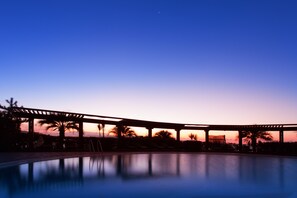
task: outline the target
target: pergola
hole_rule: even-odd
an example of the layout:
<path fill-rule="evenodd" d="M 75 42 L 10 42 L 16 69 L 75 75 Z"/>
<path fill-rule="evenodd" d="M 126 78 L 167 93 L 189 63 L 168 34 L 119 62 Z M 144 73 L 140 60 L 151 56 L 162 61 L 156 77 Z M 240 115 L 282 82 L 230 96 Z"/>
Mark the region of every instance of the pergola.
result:
<path fill-rule="evenodd" d="M 180 136 L 181 130 L 203 130 L 205 133 L 205 144 L 208 145 L 209 141 L 209 131 L 213 130 L 218 131 L 238 131 L 239 147 L 240 152 L 242 148 L 242 137 L 243 131 L 249 131 L 253 132 L 262 131 L 279 131 L 279 142 L 282 143 L 284 142 L 284 131 L 297 131 L 297 124 L 267 124 L 245 125 L 219 125 L 197 124 L 176 123 L 162 122 L 149 121 L 145 120 L 131 119 L 116 117 L 97 115 L 78 113 L 61 111 L 57 111 L 42 109 L 29 108 L 21 107 L 14 107 L 10 109 L 14 115 L 21 118 L 28 118 L 28 129 L 29 133 L 33 136 L 34 130 L 34 119 L 62 119 L 65 121 L 74 121 L 79 123 L 79 139 L 82 140 L 83 138 L 83 123 L 89 123 L 114 125 L 119 126 L 142 127 L 148 129 L 148 137 L 152 139 L 152 129 L 157 128 L 172 129 L 176 131 L 176 140 L 180 142 Z M 121 139 L 121 130 L 118 133 L 118 138 Z"/>

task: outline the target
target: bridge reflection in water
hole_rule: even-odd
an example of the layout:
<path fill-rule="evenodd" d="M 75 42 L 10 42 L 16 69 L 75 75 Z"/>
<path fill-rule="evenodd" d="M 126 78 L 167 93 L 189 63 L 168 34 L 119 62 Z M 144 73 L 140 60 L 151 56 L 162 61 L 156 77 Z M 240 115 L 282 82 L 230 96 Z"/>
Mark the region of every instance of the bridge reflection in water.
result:
<path fill-rule="evenodd" d="M 260 197 L 274 195 L 281 197 L 293 197 L 297 196 L 296 190 L 297 166 L 297 158 L 239 155 L 211 154 L 170 154 L 160 153 L 158 154 L 111 154 L 86 157 L 70 158 L 36 162 L 15 166 L 0 169 L 0 197 L 35 197 L 80 197 L 84 196 L 93 197 L 109 197 L 113 196 L 130 197 L 135 197 L 170 196 L 174 197 L 197 196 L 228 197 L 233 196 L 251 195 L 255 197 Z"/>

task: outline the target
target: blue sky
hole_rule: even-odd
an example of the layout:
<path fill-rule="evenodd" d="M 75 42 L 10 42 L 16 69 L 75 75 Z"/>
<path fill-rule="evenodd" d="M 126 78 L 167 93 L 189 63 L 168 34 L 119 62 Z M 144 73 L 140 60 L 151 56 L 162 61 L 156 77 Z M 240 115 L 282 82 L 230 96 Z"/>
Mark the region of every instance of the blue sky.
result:
<path fill-rule="evenodd" d="M 296 78 L 297 68 L 297 1 L 259 0 L 239 1 L 223 0 L 195 1 L 183 0 L 103 1 L 82 0 L 4 1 L 0 1 L 0 57 L 1 75 L 0 82 L 1 102 L 12 96 L 25 106 L 29 107 L 71 111 L 160 121 L 223 124 L 290 123 L 297 122 L 297 82 Z"/>

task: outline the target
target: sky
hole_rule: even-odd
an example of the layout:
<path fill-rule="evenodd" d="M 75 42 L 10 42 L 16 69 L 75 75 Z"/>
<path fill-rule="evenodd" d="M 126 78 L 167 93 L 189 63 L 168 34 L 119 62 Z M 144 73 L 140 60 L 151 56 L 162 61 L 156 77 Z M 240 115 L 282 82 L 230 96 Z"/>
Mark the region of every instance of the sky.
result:
<path fill-rule="evenodd" d="M 297 9 L 297 1 L 290 0 L 162 0 L 45 0 L 1 0 L 0 5 L 0 103 L 4 103 L 5 99 L 13 97 L 21 104 L 26 107 L 68 111 L 157 121 L 205 124 L 251 124 L 274 123 L 297 123 Z"/>

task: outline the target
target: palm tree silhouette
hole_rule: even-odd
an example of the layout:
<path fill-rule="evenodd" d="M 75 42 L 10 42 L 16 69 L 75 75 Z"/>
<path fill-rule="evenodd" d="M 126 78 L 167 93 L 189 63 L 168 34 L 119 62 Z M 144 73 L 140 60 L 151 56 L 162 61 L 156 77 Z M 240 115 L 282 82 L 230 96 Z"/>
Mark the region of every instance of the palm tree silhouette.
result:
<path fill-rule="evenodd" d="M 191 133 L 190 135 L 189 133 L 189 137 L 192 141 L 193 140 L 197 141 L 198 138 L 196 134 Z"/>
<path fill-rule="evenodd" d="M 59 131 L 59 136 L 60 148 L 63 148 L 63 143 L 65 136 L 65 131 L 70 131 L 74 129 L 74 130 L 78 131 L 79 129 L 78 123 L 74 121 L 69 121 L 69 119 L 67 119 L 67 115 L 63 113 L 60 113 L 60 114 L 50 117 L 46 119 L 41 120 L 38 122 L 40 126 L 47 125 L 46 130 L 52 129 L 54 131 Z"/>
<path fill-rule="evenodd" d="M 22 118 L 20 118 L 14 115 L 13 108 L 18 107 L 18 102 L 14 100 L 15 99 L 11 97 L 10 99 L 5 100 L 8 105 L 7 106 L 3 105 L 0 104 L 0 131 L 2 135 L 0 148 L 1 147 L 9 146 L 7 148 L 11 149 L 16 147 L 20 142 L 22 136 L 20 135 L 21 129 L 21 124 L 28 121 L 28 119 Z"/>
<path fill-rule="evenodd" d="M 8 103 L 8 106 L 5 106 L 0 104 L 0 109 L 1 109 L 5 110 L 2 112 L 3 114 L 4 115 L 14 122 L 15 122 L 15 126 L 18 131 L 22 130 L 21 129 L 21 125 L 23 122 L 27 122 L 28 120 L 29 119 L 19 118 L 14 116 L 12 110 L 12 108 L 17 107 L 18 107 L 18 102 L 12 97 L 9 99 L 5 99 L 6 103 Z"/>
<path fill-rule="evenodd" d="M 17 107 L 18 107 L 18 103 L 17 105 L 18 102 L 16 101 L 11 97 L 8 101 L 6 98 L 5 102 L 6 101 L 7 104 L 8 102 L 8 106 L 5 106 L 0 104 L 0 109 L 3 109 L 7 115 L 12 116 L 12 108 Z"/>
<path fill-rule="evenodd" d="M 155 138 L 156 137 L 163 139 L 171 139 L 172 137 L 172 133 L 166 130 L 162 130 L 158 132 L 155 134 Z"/>
<path fill-rule="evenodd" d="M 257 139 L 263 140 L 265 141 L 269 141 L 273 140 L 273 138 L 271 134 L 269 132 L 265 131 L 242 131 L 242 137 L 243 137 L 245 142 L 252 143 L 253 151 L 254 152 L 256 152 Z"/>
<path fill-rule="evenodd" d="M 7 99 L 5 100 L 9 105 L 9 106 L 4 108 L 9 109 L 14 107 L 18 107 L 18 103 L 17 105 L 18 102 L 13 99 L 15 98 L 11 97 L 8 101 Z"/>
<path fill-rule="evenodd" d="M 99 131 L 99 138 L 101 136 L 101 132 L 102 130 L 102 135 L 104 136 L 102 136 L 104 139 L 105 133 L 104 135 L 105 131 L 105 125 L 103 122 L 102 124 L 98 124 L 97 127 Z"/>
<path fill-rule="evenodd" d="M 121 135 L 121 136 L 128 137 L 137 137 L 137 135 L 135 131 L 129 127 L 128 126 L 120 125 L 118 126 L 116 126 L 112 128 L 109 132 L 110 133 L 115 134 L 117 136 L 119 133 L 120 131 Z"/>

